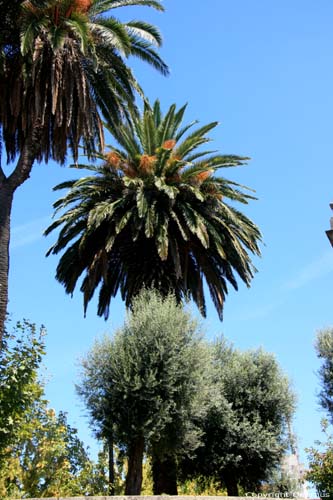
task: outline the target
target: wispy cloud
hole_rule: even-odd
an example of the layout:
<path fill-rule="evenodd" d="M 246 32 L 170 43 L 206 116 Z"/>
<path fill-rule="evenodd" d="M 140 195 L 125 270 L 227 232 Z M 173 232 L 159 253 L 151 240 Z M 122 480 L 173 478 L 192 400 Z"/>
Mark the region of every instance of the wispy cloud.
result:
<path fill-rule="evenodd" d="M 295 290 L 307 285 L 311 282 L 329 273 L 333 272 L 333 251 L 329 250 L 323 254 L 318 258 L 314 260 L 305 266 L 290 280 L 285 284 L 284 288 L 290 290 Z"/>
<path fill-rule="evenodd" d="M 11 230 L 11 249 L 22 247 L 33 243 L 43 237 L 43 232 L 50 221 L 52 217 L 48 216 L 36 219 L 22 225 L 16 226 Z"/>
<path fill-rule="evenodd" d="M 282 299 L 278 299 L 269 303 L 264 304 L 257 306 L 259 307 L 254 307 L 242 310 L 237 313 L 237 319 L 242 321 L 246 321 L 259 320 L 268 316 L 276 309 L 282 305 L 285 300 L 284 298 Z"/>
<path fill-rule="evenodd" d="M 333 272 L 333 250 L 329 250 L 295 272 L 291 279 L 274 288 L 274 290 L 267 291 L 267 295 L 257 307 L 245 308 L 242 310 L 237 312 L 237 319 L 243 321 L 250 321 L 260 319 L 267 317 L 275 310 L 281 307 L 288 300 L 288 296 L 293 292 L 303 287 L 320 278 Z M 269 293 L 271 293 L 271 299 L 269 302 Z"/>

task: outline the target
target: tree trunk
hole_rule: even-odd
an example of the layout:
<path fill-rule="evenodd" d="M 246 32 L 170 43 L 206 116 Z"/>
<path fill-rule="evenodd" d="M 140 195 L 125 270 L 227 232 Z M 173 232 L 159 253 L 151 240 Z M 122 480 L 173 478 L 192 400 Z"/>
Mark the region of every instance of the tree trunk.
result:
<path fill-rule="evenodd" d="M 0 165 L 0 352 L 2 349 L 2 345 L 8 301 L 8 286 L 9 264 L 10 223 L 12 204 L 15 190 L 29 178 L 34 161 L 36 153 L 39 147 L 41 127 L 37 122 L 32 131 L 31 137 L 27 138 L 21 152 L 15 168 L 11 174 L 7 178 Z"/>
<path fill-rule="evenodd" d="M 162 460 L 156 457 L 153 457 L 152 469 L 153 479 L 153 495 L 160 495 L 164 494 L 171 495 L 178 495 L 177 484 L 177 466 L 176 461 L 174 456 L 166 457 Z"/>
<path fill-rule="evenodd" d="M 7 312 L 8 294 L 8 284 L 9 262 L 10 223 L 10 221 L 13 197 L 13 192 L 5 179 L 0 184 L 0 352 L 1 350 L 6 316 Z"/>
<path fill-rule="evenodd" d="M 113 437 L 111 434 L 108 439 L 108 462 L 109 474 L 108 483 L 109 481 L 108 489 L 108 493 L 111 497 L 115 495 L 115 485 L 114 487 L 115 482 L 114 463 L 113 442 Z"/>
<path fill-rule="evenodd" d="M 141 495 L 142 479 L 142 467 L 144 448 L 144 438 L 140 437 L 135 440 L 132 445 L 129 449 L 128 464 L 128 470 L 126 478 L 125 495 Z"/>
<path fill-rule="evenodd" d="M 239 496 L 238 485 L 237 479 L 233 472 L 227 472 L 225 477 L 224 478 L 224 482 L 227 489 L 227 492 L 228 496 L 237 497 Z"/>

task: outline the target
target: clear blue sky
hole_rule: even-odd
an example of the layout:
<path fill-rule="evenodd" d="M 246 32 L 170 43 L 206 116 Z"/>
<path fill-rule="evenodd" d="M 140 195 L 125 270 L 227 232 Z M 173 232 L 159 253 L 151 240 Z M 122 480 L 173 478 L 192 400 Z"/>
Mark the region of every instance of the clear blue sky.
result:
<path fill-rule="evenodd" d="M 315 398 L 319 387 L 316 372 L 319 366 L 312 346 L 316 330 L 333 324 L 333 251 L 325 234 L 331 214 L 328 203 L 333 199 L 333 163 L 331 147 L 333 136 L 333 4 L 331 0 L 251 0 L 177 0 L 165 0 L 166 14 L 156 13 L 149 9 L 129 9 L 127 18 L 144 18 L 159 25 L 164 37 L 163 56 L 171 68 L 171 77 L 164 78 L 142 63 L 133 63 L 137 77 L 151 100 L 159 97 L 164 108 L 175 102 L 179 105 L 189 102 L 186 120 L 199 119 L 202 124 L 219 119 L 221 125 L 213 132 L 214 147 L 222 152 L 249 156 L 253 158 L 246 167 L 228 170 L 229 177 L 255 189 L 259 199 L 244 210 L 262 229 L 265 243 L 262 259 L 256 260 L 258 272 L 250 289 L 241 286 L 239 292 L 230 292 L 225 307 L 225 319 L 221 324 L 210 302 L 205 327 L 209 339 L 222 332 L 240 349 L 261 347 L 276 355 L 278 361 L 289 376 L 298 395 L 298 409 L 294 425 L 301 451 L 320 437 L 320 419 L 323 415 Z M 18 319 L 24 317 L 47 327 L 47 393 L 51 406 L 68 412 L 70 422 L 79 428 L 81 438 L 94 447 L 83 410 L 74 392 L 74 384 L 77 379 L 77 360 L 91 345 L 95 337 L 122 323 L 125 309 L 119 299 L 112 304 L 110 320 L 106 323 L 96 316 L 96 303 L 91 303 L 84 320 L 80 291 L 71 299 L 54 279 L 57 259 L 43 257 L 54 239 L 41 237 L 42 230 L 50 223 L 51 205 L 57 196 L 51 190 L 55 184 L 73 176 L 73 171 L 52 164 L 35 166 L 31 178 L 17 193 L 14 203 L 11 254 L 9 311 Z"/>

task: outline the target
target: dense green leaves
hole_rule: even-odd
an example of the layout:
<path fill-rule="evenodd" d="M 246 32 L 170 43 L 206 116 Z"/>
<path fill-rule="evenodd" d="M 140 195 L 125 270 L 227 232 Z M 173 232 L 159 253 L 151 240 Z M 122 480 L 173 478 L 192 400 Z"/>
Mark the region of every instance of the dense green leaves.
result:
<path fill-rule="evenodd" d="M 57 416 L 55 411 L 49 408 L 44 396 L 44 388 L 39 379 L 38 373 L 44 352 L 44 328 L 38 332 L 34 325 L 25 320 L 18 323 L 6 336 L 0 359 L 0 498 L 24 498 L 52 496 L 69 496 L 103 494 L 108 493 L 107 466 L 107 456 L 101 452 L 97 464 L 91 461 L 83 444 L 78 437 L 76 429 L 69 425 L 66 414 L 60 412 Z"/>
<path fill-rule="evenodd" d="M 322 429 L 326 436 L 326 442 L 316 441 L 316 447 L 312 447 L 307 450 L 308 454 L 309 467 L 306 476 L 306 480 L 310 481 L 316 488 L 318 497 L 325 499 L 332 500 L 333 496 L 333 437 L 328 433 L 328 421 L 322 421 Z"/>
<path fill-rule="evenodd" d="M 288 444 L 288 427 L 294 411 L 295 397 L 289 386 L 287 378 L 282 374 L 276 361 L 273 356 L 262 351 L 248 351 L 244 353 L 234 350 L 223 341 L 214 346 L 213 384 L 216 396 L 202 422 L 203 437 L 201 445 L 192 459 L 185 458 L 181 465 L 184 477 L 201 475 L 215 479 L 228 489 L 228 495 L 238 495 L 238 486 L 254 492 L 263 480 L 267 479 L 272 471 L 279 463 Z"/>
<path fill-rule="evenodd" d="M 201 414 L 204 410 L 206 366 L 209 361 L 207 350 L 203 344 L 196 323 L 175 301 L 174 297 L 170 296 L 164 299 L 155 291 L 145 291 L 133 301 L 133 311 L 128 314 L 125 324 L 115 335 L 113 339 L 107 337 L 96 343 L 93 348 L 82 361 L 82 375 L 78 390 L 89 411 L 93 425 L 100 436 L 111 436 L 116 444 L 123 450 L 129 461 L 128 484 L 129 478 L 136 472 L 130 467 L 132 456 L 135 452 L 135 445 L 142 440 L 143 445 L 138 460 L 142 462 L 142 451 L 153 451 L 162 459 L 165 455 L 190 451 L 198 445 L 199 434 L 191 417 Z"/>
<path fill-rule="evenodd" d="M 43 328 L 38 333 L 35 326 L 27 321 L 17 323 L 11 333 L 7 332 L 4 337 L 4 344 L 0 354 L 0 465 L 6 456 L 7 448 L 15 441 L 21 425 L 25 418 L 26 413 L 35 400 L 40 397 L 41 389 L 38 383 L 37 370 L 40 364 L 42 356 L 44 352 L 43 335 Z"/>
<path fill-rule="evenodd" d="M 322 360 L 322 365 L 319 371 L 319 375 L 321 384 L 321 389 L 319 397 L 321 406 L 326 410 L 330 422 L 333 423 L 333 328 L 329 328 L 319 332 L 317 336 L 315 348 L 316 347 L 317 356 Z"/>
<path fill-rule="evenodd" d="M 295 397 L 286 378 L 273 356 L 261 350 L 239 352 L 222 340 L 214 344 L 204 343 L 195 334 L 195 324 L 191 324 L 189 316 L 169 297 L 165 300 L 154 291 L 144 291 L 134 302 L 133 308 L 123 328 L 117 332 L 113 339 L 105 338 L 96 344 L 82 362 L 83 371 L 79 391 L 85 402 L 98 435 L 111 436 L 129 459 L 129 476 L 132 476 L 131 459 L 136 444 L 142 440 L 142 446 L 135 459 L 141 463 L 144 451 L 150 456 L 155 494 L 167 493 L 172 494 L 177 491 L 177 473 L 182 481 L 192 478 L 213 482 L 228 490 L 229 495 L 237 495 L 239 486 L 254 491 L 260 487 L 262 482 L 270 479 L 273 471 L 279 466 L 289 442 L 289 427 L 295 407 Z"/>
<path fill-rule="evenodd" d="M 101 166 L 86 166 L 94 175 L 59 186 L 54 189 L 70 188 L 69 192 L 55 204 L 55 209 L 65 211 L 47 230 L 47 234 L 55 229 L 60 228 L 58 240 L 48 252 L 56 254 L 64 250 L 55 274 L 68 293 L 73 293 L 79 277 L 85 275 L 80 288 L 84 295 L 85 310 L 96 289 L 100 287 L 98 314 L 108 317 L 110 300 L 120 291 L 126 305 L 130 305 L 143 286 L 156 287 L 164 296 L 173 291 L 178 301 L 186 297 L 193 298 L 202 313 L 206 312 L 203 284 L 206 280 L 214 304 L 221 319 L 229 282 L 237 290 L 237 276 L 249 286 L 255 270 L 249 254 L 259 255 L 260 232 L 256 225 L 234 206 L 235 202 L 246 204 L 253 198 L 248 189 L 215 174 L 218 169 L 240 165 L 248 158 L 207 153 L 197 148 L 209 141 L 206 133 L 216 126 L 216 121 L 184 135 L 191 127 L 181 128 L 185 107 L 178 110 L 174 104 L 163 117 L 158 100 L 151 109 L 147 103 L 142 117 L 134 117 L 132 127 L 125 124 L 112 131 L 121 148 L 113 148 L 103 156 Z"/>
<path fill-rule="evenodd" d="M 108 490 L 107 469 L 108 471 L 107 455 L 101 452 L 97 463 L 91 461 L 83 444 L 77 436 L 77 431 L 68 424 L 66 415 L 61 412 L 57 416 L 53 410 L 47 407 L 47 402 L 41 399 L 36 399 L 33 404 L 25 414 L 24 422 L 19 425 L 15 442 L 7 451 L 6 460 L 2 465 L 0 472 L 0 492 L 1 498 L 7 497 L 14 498 L 35 498 L 56 496 L 101 495 L 107 494 Z"/>
<path fill-rule="evenodd" d="M 321 385 L 321 389 L 319 395 L 319 401 L 323 409 L 326 411 L 328 419 L 322 420 L 322 429 L 326 437 L 326 442 L 317 441 L 314 447 L 308 448 L 309 469 L 306 478 L 315 485 L 319 497 L 333 499 L 333 438 L 329 430 L 328 421 L 333 424 L 333 328 L 328 328 L 318 332 L 316 339 L 315 347 L 318 358 L 323 361 L 318 373 Z"/>

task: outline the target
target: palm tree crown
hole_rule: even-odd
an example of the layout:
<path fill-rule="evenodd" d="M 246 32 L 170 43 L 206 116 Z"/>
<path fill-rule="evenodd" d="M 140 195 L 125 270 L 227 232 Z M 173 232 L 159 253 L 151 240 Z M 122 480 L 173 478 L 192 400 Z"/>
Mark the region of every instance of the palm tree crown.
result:
<path fill-rule="evenodd" d="M 5 28 L 0 36 L 0 124 L 9 162 L 13 160 L 22 147 L 33 128 L 41 128 L 40 143 L 35 154 L 38 160 L 47 160 L 51 157 L 57 161 L 64 163 L 68 144 L 76 160 L 81 139 L 89 155 L 103 144 L 103 131 L 99 114 L 100 110 L 109 123 L 119 122 L 120 118 L 128 116 L 129 110 L 134 107 L 135 92 L 140 90 L 135 77 L 124 61 L 131 55 L 143 59 L 165 74 L 169 71 L 153 47 L 162 45 L 159 31 L 152 25 L 139 21 L 123 23 L 108 13 L 116 8 L 136 5 L 149 6 L 159 10 L 163 10 L 159 0 L 15 0 L 16 9 L 8 10 L 3 22 Z"/>
<path fill-rule="evenodd" d="M 228 282 L 237 290 L 236 274 L 249 286 L 255 270 L 248 252 L 259 255 L 260 232 L 256 225 L 227 201 L 246 203 L 254 198 L 239 185 L 215 174 L 218 169 L 242 164 L 247 158 L 231 155 L 219 155 L 214 152 L 201 150 L 200 146 L 208 142 L 207 133 L 216 126 L 216 122 L 191 130 L 194 123 L 182 126 L 185 106 L 178 110 L 174 104 L 163 117 L 158 101 L 152 108 L 147 104 L 142 117 L 135 117 L 132 127 L 124 123 L 115 134 L 120 148 L 113 148 L 101 158 L 101 165 L 87 167 L 94 175 L 59 185 L 54 189 L 69 188 L 68 194 L 55 203 L 56 211 L 66 210 L 46 231 L 46 235 L 57 228 L 61 228 L 58 239 L 48 252 L 55 254 L 65 249 L 58 264 L 56 278 L 65 285 L 66 292 L 72 293 L 80 276 L 85 273 L 81 287 L 85 308 L 99 286 L 98 314 L 108 317 L 110 301 L 120 289 L 122 297 L 128 306 L 143 286 L 155 287 L 163 293 L 174 292 L 178 300 L 191 296 L 204 315 L 206 310 L 203 285 L 205 279 L 213 301 L 221 320 Z"/>

